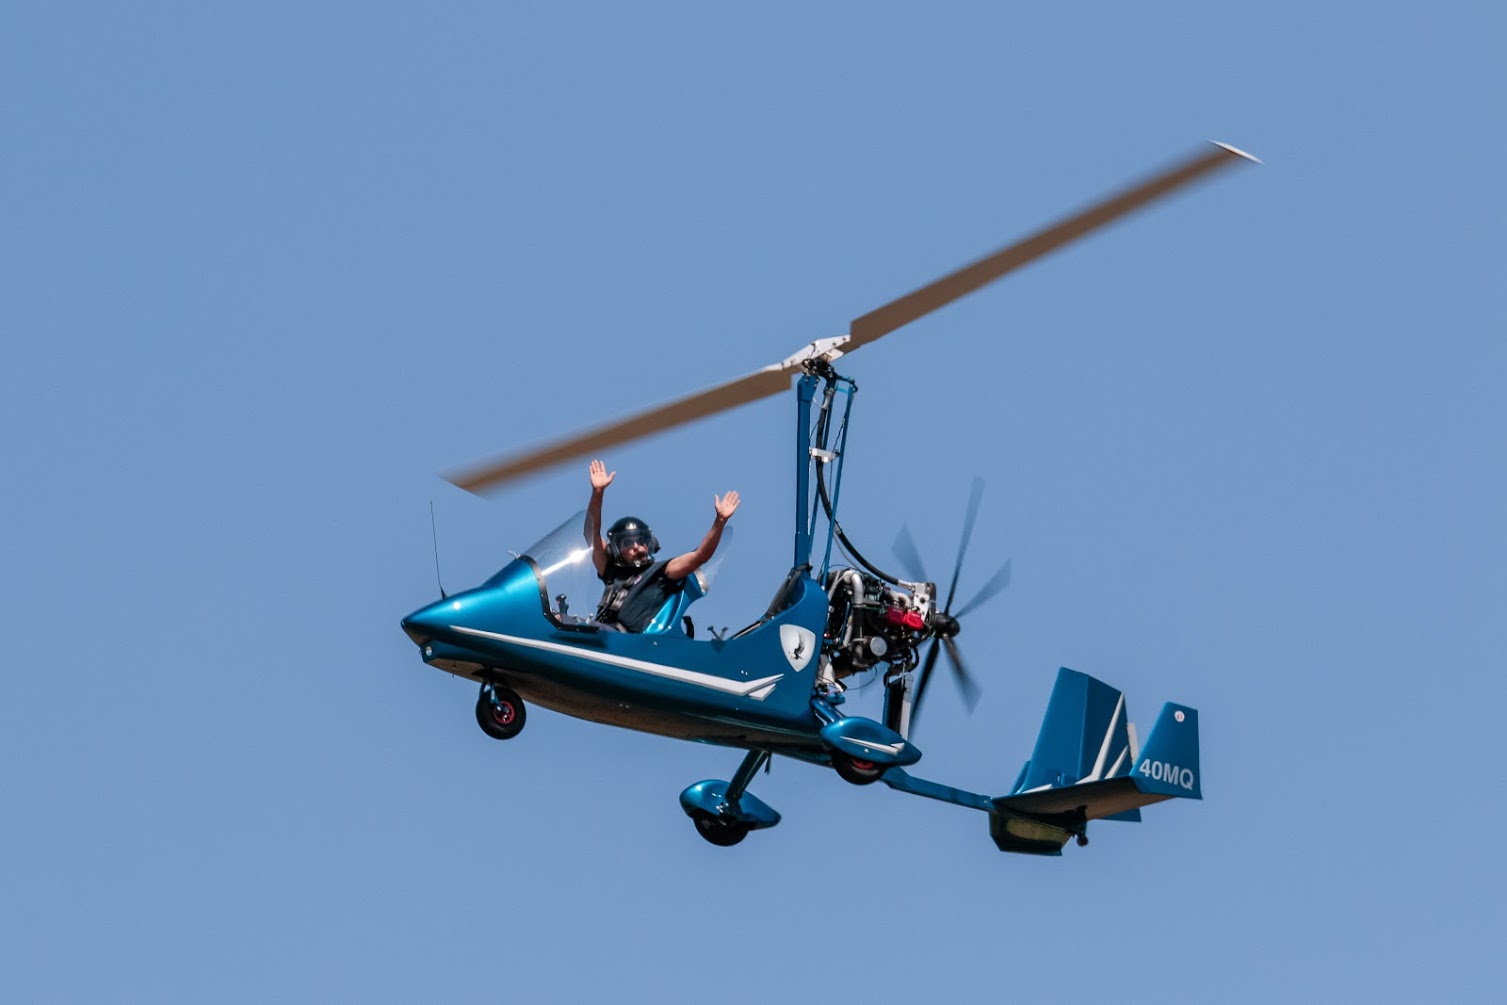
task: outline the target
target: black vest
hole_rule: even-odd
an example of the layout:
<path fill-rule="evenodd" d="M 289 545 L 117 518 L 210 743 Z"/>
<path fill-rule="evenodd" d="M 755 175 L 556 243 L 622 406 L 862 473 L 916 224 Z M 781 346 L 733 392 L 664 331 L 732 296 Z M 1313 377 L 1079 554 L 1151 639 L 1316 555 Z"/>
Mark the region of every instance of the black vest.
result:
<path fill-rule="evenodd" d="M 666 574 L 667 561 L 656 562 L 641 571 L 613 563 L 610 561 L 600 577 L 606 585 L 595 619 L 605 624 L 614 624 L 630 632 L 641 632 L 647 627 L 669 599 L 678 595 L 684 589 L 685 579 L 670 579 Z"/>

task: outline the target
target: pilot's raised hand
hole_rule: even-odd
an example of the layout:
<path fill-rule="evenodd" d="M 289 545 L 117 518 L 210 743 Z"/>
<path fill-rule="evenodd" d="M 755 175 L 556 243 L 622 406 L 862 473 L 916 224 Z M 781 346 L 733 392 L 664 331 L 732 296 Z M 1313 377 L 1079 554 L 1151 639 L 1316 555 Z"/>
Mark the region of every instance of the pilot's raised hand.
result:
<path fill-rule="evenodd" d="M 718 518 L 724 522 L 731 517 L 739 506 L 740 498 L 737 490 L 731 490 L 726 495 L 719 497 L 714 494 L 714 507 Z"/>
<path fill-rule="evenodd" d="M 604 463 L 598 459 L 594 459 L 590 464 L 589 470 L 592 487 L 596 491 L 601 491 L 611 484 L 615 476 L 615 471 L 610 473 L 606 469 Z"/>

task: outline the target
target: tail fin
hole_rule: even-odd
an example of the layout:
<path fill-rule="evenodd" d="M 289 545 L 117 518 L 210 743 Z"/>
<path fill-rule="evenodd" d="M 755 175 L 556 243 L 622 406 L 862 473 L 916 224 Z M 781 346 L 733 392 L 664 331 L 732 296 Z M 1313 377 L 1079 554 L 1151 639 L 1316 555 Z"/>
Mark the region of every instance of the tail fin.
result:
<path fill-rule="evenodd" d="M 1031 758 L 1024 766 L 1013 790 L 1015 794 L 1129 775 L 1136 752 L 1131 749 L 1126 708 L 1122 692 L 1090 676 L 1065 668 L 1060 669 Z"/>
<path fill-rule="evenodd" d="M 1168 702 L 1164 705 L 1145 747 L 1140 753 L 1132 776 L 1138 789 L 1144 793 L 1201 799 L 1198 723 L 1198 710 Z"/>
<path fill-rule="evenodd" d="M 1171 797 L 1202 798 L 1199 777 L 1197 710 L 1167 702 L 1143 750 L 1136 751 L 1122 692 L 1094 678 L 1063 667 L 1058 675 L 1037 742 L 1011 793 L 991 800 L 991 833 L 1001 850 L 1054 855 L 1075 834 L 1083 844 L 1089 819 L 1140 820 L 1139 808 Z"/>

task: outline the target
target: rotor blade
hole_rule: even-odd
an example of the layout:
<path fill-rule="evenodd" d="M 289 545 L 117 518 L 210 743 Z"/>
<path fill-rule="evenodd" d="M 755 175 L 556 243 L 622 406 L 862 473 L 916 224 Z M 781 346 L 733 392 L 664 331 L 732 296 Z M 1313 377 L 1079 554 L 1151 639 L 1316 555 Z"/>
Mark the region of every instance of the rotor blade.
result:
<path fill-rule="evenodd" d="M 964 556 L 972 534 L 979 510 L 984 486 L 983 478 L 976 476 L 972 483 L 968 508 L 966 512 L 962 536 L 952 579 L 943 609 L 944 612 L 950 612 Z"/>
<path fill-rule="evenodd" d="M 914 730 L 921 704 L 930 678 L 938 658 L 940 647 L 939 640 L 933 640 L 932 645 L 916 678 L 916 684 L 911 706 L 910 721 L 910 732 Z"/>
<path fill-rule="evenodd" d="M 849 338 L 842 348 L 847 353 L 962 297 L 1220 167 L 1244 161 L 1260 162 L 1236 148 L 1215 142 L 1213 150 L 1196 155 L 1132 187 L 1107 198 L 1063 220 L 852 321 Z"/>
<path fill-rule="evenodd" d="M 919 553 L 907 526 L 902 525 L 893 546 L 893 552 L 901 564 L 906 575 L 910 576 L 913 582 L 928 582 Z"/>
<path fill-rule="evenodd" d="M 794 366 L 777 364 L 731 381 L 545 446 L 473 469 L 445 476 L 447 480 L 465 490 L 476 493 L 565 461 L 581 457 L 698 419 L 790 390 Z"/>
<path fill-rule="evenodd" d="M 1002 567 L 979 591 L 977 595 L 960 609 L 953 617 L 960 619 L 968 613 L 972 611 L 1007 587 L 1011 580 L 1011 561 L 1007 560 Z"/>
<path fill-rule="evenodd" d="M 972 713 L 977 706 L 981 693 L 979 688 L 967 670 L 958 647 L 953 638 L 943 638 L 942 643 L 948 656 L 968 712 Z"/>

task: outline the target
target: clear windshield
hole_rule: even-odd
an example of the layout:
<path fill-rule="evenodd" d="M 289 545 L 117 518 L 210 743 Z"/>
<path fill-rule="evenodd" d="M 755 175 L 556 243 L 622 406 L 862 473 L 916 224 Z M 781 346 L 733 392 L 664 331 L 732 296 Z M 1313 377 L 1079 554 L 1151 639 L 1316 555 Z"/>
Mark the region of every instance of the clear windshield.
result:
<path fill-rule="evenodd" d="M 603 588 L 592 561 L 592 550 L 584 535 L 585 513 L 584 508 L 571 515 L 548 534 L 520 554 L 536 563 L 543 580 L 551 609 L 563 620 L 583 623 L 593 621 Z M 716 556 L 699 571 L 698 576 L 703 592 L 707 591 L 732 539 L 731 530 L 726 528 Z M 673 557 L 662 553 L 657 558 Z"/>
<path fill-rule="evenodd" d="M 520 556 L 531 559 L 537 567 L 544 584 L 550 608 L 565 621 L 587 622 L 593 619 L 602 589 L 591 559 L 592 550 L 585 540 L 584 533 L 585 509 L 576 512 L 544 537 L 523 551 Z"/>

